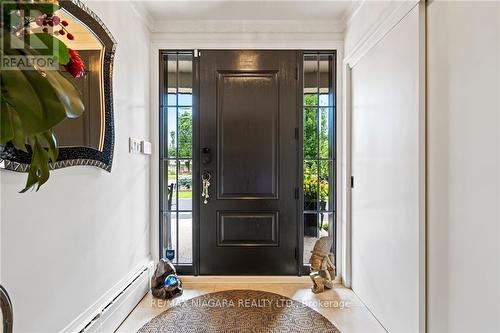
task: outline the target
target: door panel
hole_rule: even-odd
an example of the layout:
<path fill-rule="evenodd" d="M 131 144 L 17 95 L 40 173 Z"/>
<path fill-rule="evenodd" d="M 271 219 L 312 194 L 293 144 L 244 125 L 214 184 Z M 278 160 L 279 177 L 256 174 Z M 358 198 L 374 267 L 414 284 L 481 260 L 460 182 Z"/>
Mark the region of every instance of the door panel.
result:
<path fill-rule="evenodd" d="M 297 202 L 295 197 L 298 143 L 294 136 L 297 125 L 297 81 L 296 76 L 297 54 L 293 51 L 202 51 L 200 59 L 200 120 L 201 174 L 210 173 L 209 203 L 200 202 L 200 274 L 296 274 L 298 266 L 296 256 L 297 238 Z"/>
<path fill-rule="evenodd" d="M 218 230 L 218 246 L 278 246 L 277 238 L 278 230 L 278 212 L 218 212 L 217 228 Z"/>
<path fill-rule="evenodd" d="M 277 198 L 278 168 L 278 106 L 278 73 L 243 73 L 222 73 L 218 75 L 218 95 L 217 108 L 218 130 L 218 167 L 219 175 L 218 198 L 247 199 L 252 198 L 256 199 Z"/>

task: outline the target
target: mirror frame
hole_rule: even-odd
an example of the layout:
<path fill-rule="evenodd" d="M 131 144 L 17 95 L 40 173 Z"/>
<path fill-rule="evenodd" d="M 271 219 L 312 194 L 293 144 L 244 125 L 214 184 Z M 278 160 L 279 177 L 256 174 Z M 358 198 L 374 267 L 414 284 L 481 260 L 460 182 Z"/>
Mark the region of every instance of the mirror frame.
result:
<path fill-rule="evenodd" d="M 79 0 L 63 0 L 59 2 L 60 7 L 72 15 L 91 30 L 104 46 L 103 62 L 102 67 L 103 74 L 104 124 L 104 138 L 102 151 L 94 148 L 81 146 L 67 147 L 59 147 L 59 155 L 57 161 L 50 163 L 50 169 L 56 169 L 73 166 L 84 165 L 98 167 L 110 172 L 112 166 L 114 146 L 114 125 L 112 77 L 114 56 L 117 44 L 111 33 L 97 15 Z M 8 170 L 27 173 L 31 159 L 30 154 L 16 149 L 11 143 L 4 145 L 0 145 L 0 167 Z"/>

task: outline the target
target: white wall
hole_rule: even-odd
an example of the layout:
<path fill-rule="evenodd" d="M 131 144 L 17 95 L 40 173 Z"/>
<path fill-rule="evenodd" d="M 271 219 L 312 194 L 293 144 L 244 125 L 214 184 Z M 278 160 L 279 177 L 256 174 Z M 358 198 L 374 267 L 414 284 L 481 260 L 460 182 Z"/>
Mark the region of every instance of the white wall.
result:
<path fill-rule="evenodd" d="M 358 61 L 352 65 L 350 94 L 352 127 L 352 173 L 354 177 L 354 187 L 352 193 L 351 247 L 352 251 L 352 288 L 380 322 L 390 332 L 418 332 L 421 328 L 421 301 L 423 277 L 422 253 L 423 199 L 423 108 L 421 71 L 423 24 L 420 5 L 414 4 L 413 9 L 400 20 L 395 20 L 392 27 L 380 35 L 376 42 L 360 55 Z M 357 31 L 366 29 L 357 26 L 355 35 L 361 38 Z M 356 45 L 351 39 L 348 45 Z"/>
<path fill-rule="evenodd" d="M 65 327 L 87 309 L 135 267 L 149 258 L 149 164 L 149 156 L 128 154 L 128 136 L 149 139 L 149 33 L 136 17 L 128 2 L 87 2 L 88 6 L 104 21 L 118 42 L 114 67 L 114 108 L 116 141 L 112 173 L 89 167 L 75 167 L 53 171 L 49 182 L 37 193 L 19 194 L 27 175 L 1 170 L 1 284 L 5 286 L 12 298 L 14 309 L 14 332 L 57 332 Z"/>
<path fill-rule="evenodd" d="M 500 332 L 500 250 L 499 246 L 500 198 L 500 2 L 451 2 L 433 1 L 427 6 L 428 24 L 428 194 L 428 332 Z"/>

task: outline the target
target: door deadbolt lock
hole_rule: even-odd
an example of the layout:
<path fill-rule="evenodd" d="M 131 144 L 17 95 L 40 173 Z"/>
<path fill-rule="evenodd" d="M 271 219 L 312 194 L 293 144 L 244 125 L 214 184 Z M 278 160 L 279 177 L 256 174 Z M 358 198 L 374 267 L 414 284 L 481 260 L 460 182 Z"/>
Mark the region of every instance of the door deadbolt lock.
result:
<path fill-rule="evenodd" d="M 201 160 L 202 164 L 206 165 L 210 163 L 211 161 L 211 150 L 212 149 L 206 147 L 202 148 L 202 158 Z"/>

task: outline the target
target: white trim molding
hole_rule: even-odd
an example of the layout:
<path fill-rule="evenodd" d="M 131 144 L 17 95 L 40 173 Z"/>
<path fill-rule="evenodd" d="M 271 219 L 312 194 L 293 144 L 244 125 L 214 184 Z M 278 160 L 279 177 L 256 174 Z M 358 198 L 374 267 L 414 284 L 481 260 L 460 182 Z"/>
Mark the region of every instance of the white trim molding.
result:
<path fill-rule="evenodd" d="M 419 5 L 419 88 L 418 86 L 419 94 L 418 100 L 419 106 L 419 194 L 419 332 L 423 333 L 427 332 L 427 249 L 427 173 L 427 77 L 427 62 L 426 5 L 424 0 Z"/>
<path fill-rule="evenodd" d="M 346 11 L 342 19 L 343 24 L 344 22 L 344 24 L 346 28 L 354 17 L 355 17 L 362 5 L 365 0 L 353 0 L 350 6 Z"/>
<path fill-rule="evenodd" d="M 178 20 L 158 21 L 152 22 L 152 32 L 167 33 L 275 33 L 279 32 L 284 33 L 342 33 L 345 28 L 345 23 L 333 20 L 239 20 Z"/>
<path fill-rule="evenodd" d="M 147 28 L 150 32 L 153 30 L 153 19 L 152 17 L 146 8 L 143 2 L 139 1 L 130 0 L 128 1 L 131 6 L 133 11 L 139 19 Z"/>
<path fill-rule="evenodd" d="M 324 50 L 343 49 L 343 42 L 338 34 L 332 33 L 152 33 L 152 48 L 157 50 L 162 49 L 224 49 L 267 49 L 271 50 L 275 49 Z"/>
<path fill-rule="evenodd" d="M 397 6 L 390 6 L 369 30 L 356 44 L 352 50 L 345 57 L 344 62 L 349 64 L 351 68 L 375 45 L 401 21 L 419 2 L 418 0 L 408 0 L 406 1 L 395 2 Z M 362 5 L 356 9 L 359 11 L 362 7 Z M 349 29 L 349 25 L 347 25 L 347 29 Z"/>
<path fill-rule="evenodd" d="M 352 174 L 351 165 L 351 69 L 348 64 L 344 63 L 341 66 L 343 70 L 343 107 L 341 110 L 341 119 L 338 120 L 337 124 L 341 124 L 342 132 L 341 137 L 341 148 L 342 156 L 338 152 L 337 156 L 341 156 L 342 163 L 340 167 L 341 175 L 336 178 L 342 181 L 340 200 L 341 204 L 341 211 L 338 215 L 338 224 L 341 227 L 340 232 L 342 248 L 341 251 L 341 277 L 343 285 L 349 288 L 351 287 L 351 196 L 351 178 Z"/>

